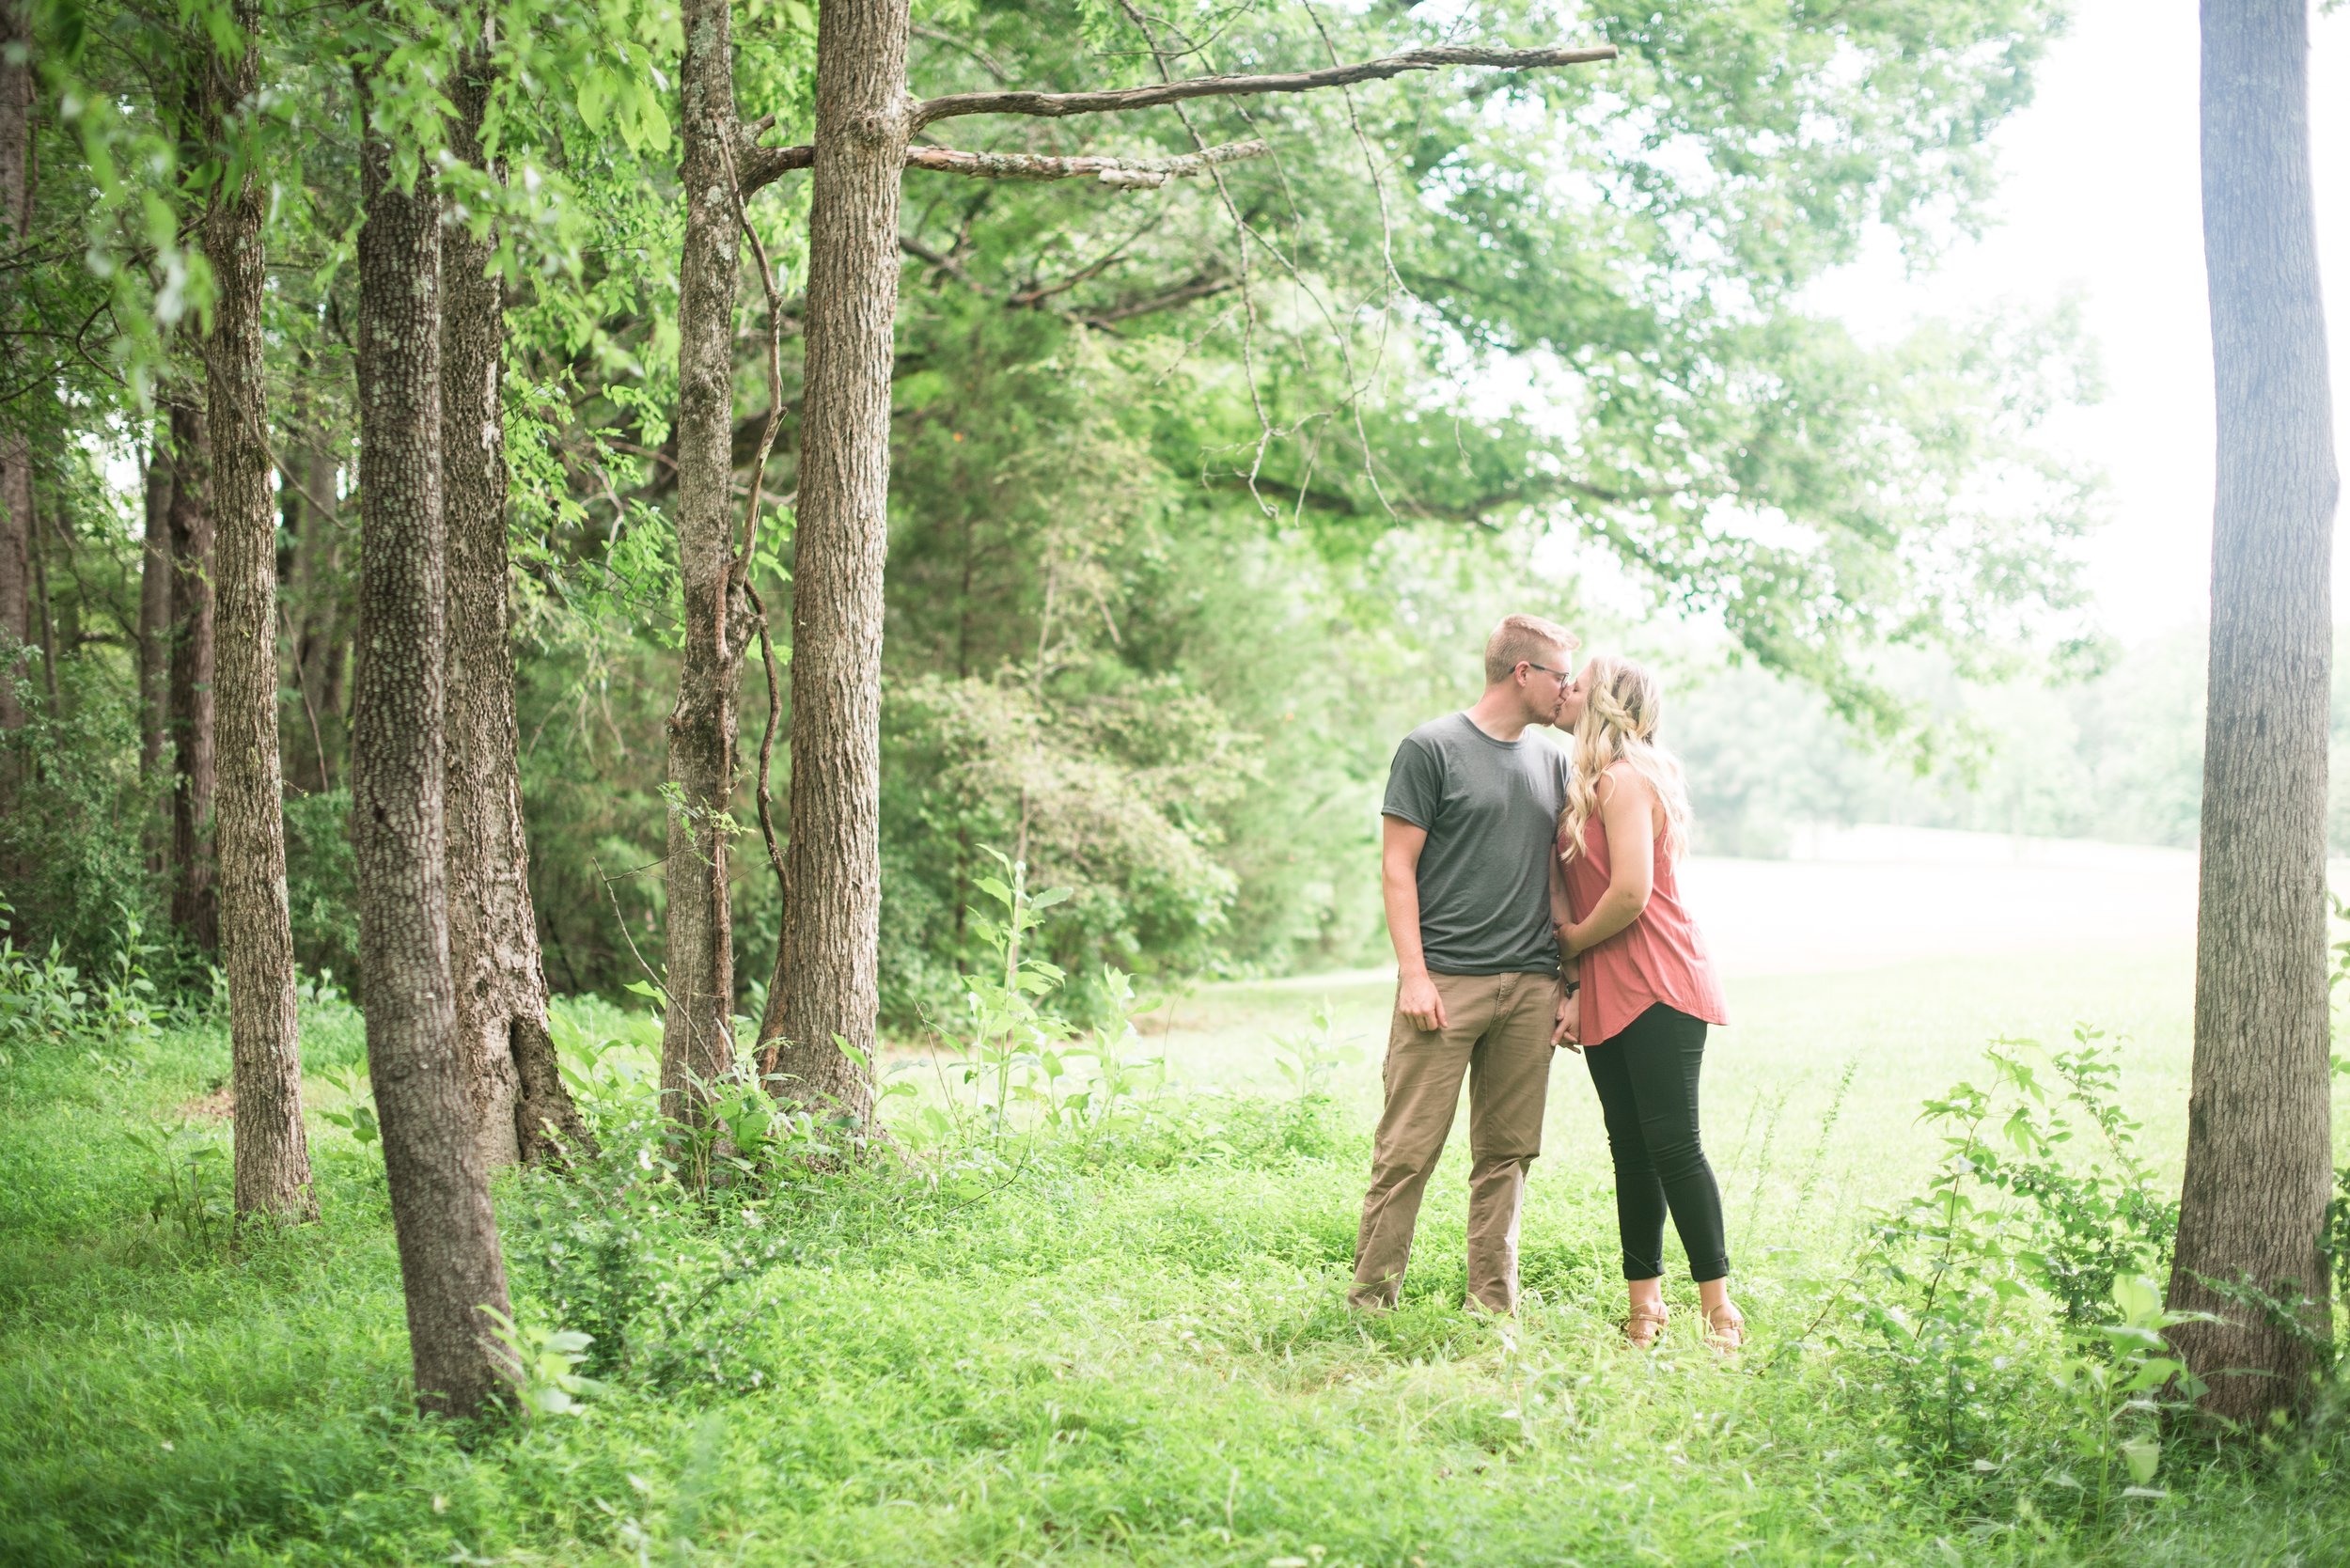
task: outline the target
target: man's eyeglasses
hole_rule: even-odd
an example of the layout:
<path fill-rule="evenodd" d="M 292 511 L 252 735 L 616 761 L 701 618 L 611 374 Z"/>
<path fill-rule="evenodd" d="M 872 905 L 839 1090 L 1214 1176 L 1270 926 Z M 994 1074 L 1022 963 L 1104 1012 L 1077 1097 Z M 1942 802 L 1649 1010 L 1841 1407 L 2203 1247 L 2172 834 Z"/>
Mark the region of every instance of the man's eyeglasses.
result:
<path fill-rule="evenodd" d="M 1563 686 L 1572 683 L 1574 678 L 1571 672 L 1550 668 L 1531 661 L 1526 661 L 1528 667 L 1550 674 Z"/>

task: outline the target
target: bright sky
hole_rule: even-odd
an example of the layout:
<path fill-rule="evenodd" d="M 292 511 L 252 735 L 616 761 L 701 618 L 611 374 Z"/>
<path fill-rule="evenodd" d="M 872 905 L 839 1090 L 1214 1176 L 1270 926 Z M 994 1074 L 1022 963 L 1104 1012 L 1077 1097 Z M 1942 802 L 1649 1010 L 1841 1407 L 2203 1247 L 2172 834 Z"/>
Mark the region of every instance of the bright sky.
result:
<path fill-rule="evenodd" d="M 2105 629 L 2129 642 L 2202 618 L 2208 590 L 2214 431 L 2199 191 L 2197 6 L 2194 0 L 2076 0 L 2075 24 L 2043 62 L 2035 102 L 1999 133 L 2001 185 L 1992 208 L 1998 226 L 1915 284 L 1904 279 L 1897 257 L 1875 256 L 1835 277 L 1818 297 L 1872 337 L 1917 315 L 1965 318 L 2005 301 L 2043 310 L 2070 287 L 2080 290 L 2086 323 L 2099 345 L 2107 394 L 2102 405 L 2066 415 L 2055 431 L 2060 445 L 2107 474 L 2110 522 L 2086 552 Z M 2331 344 L 2338 457 L 2350 468 L 2350 8 L 2312 20 L 2311 93 L 2319 230 Z M 2336 544 L 2336 617 L 2350 617 L 2350 550 Z"/>

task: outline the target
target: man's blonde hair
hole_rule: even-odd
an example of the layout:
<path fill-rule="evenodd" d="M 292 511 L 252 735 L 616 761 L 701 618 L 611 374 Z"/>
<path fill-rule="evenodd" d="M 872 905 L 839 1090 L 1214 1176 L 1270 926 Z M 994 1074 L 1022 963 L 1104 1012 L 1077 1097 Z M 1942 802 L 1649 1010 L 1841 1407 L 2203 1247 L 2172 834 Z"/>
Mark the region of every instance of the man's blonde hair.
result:
<path fill-rule="evenodd" d="M 1579 639 L 1555 621 L 1528 615 L 1514 614 L 1504 617 L 1490 636 L 1483 657 L 1488 686 L 1504 682 L 1521 661 L 1539 663 L 1554 649 L 1563 649 L 1570 652 L 1580 647 Z"/>

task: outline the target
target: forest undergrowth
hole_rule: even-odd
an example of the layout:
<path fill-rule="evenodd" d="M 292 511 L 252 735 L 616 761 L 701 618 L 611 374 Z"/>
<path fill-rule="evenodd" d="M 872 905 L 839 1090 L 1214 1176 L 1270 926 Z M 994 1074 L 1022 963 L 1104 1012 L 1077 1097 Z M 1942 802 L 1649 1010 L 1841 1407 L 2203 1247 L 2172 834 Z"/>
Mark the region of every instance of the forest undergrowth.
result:
<path fill-rule="evenodd" d="M 823 1116 L 777 1116 L 752 1085 L 729 1098 L 726 1138 L 679 1142 L 653 1116 L 654 1019 L 597 1001 L 557 1007 L 565 1059 L 602 1144 L 566 1174 L 511 1170 L 497 1188 L 525 1380 L 520 1411 L 495 1431 L 421 1423 L 412 1415 L 400 1283 L 355 1010 L 325 985 L 303 1003 L 321 1222 L 233 1236 L 227 1221 L 226 1029 L 208 1005 L 158 1003 L 133 950 L 92 977 L 8 954 L 0 1072 L 0 1560 L 31 1563 L 1202 1562 L 1309 1568 L 1348 1564 L 1839 1562 L 2328 1563 L 2350 1537 L 2350 1430 L 2336 1385 L 2300 1425 L 2224 1436 L 2180 1414 L 2158 1300 L 2174 1209 L 2138 1152 L 2105 1040 L 1993 1043 L 1969 1079 L 1925 1102 L 1915 1133 L 1947 1151 L 1935 1176 L 1902 1204 L 1855 1215 L 1819 1187 L 1840 1117 L 1766 1130 L 1768 1204 L 1740 1280 L 1754 1347 L 1729 1360 L 1698 1342 L 1690 1300 L 1655 1355 L 1621 1347 L 1606 1188 L 1543 1187 L 1523 1238 L 1524 1309 L 1509 1322 L 1464 1312 L 1461 1212 L 1433 1195 L 1401 1309 L 1366 1319 L 1342 1305 L 1370 1130 L 1325 1090 L 1340 1058 L 1325 1031 L 1277 1042 L 1288 1090 L 1240 1096 L 1172 1081 L 1120 1015 L 1080 1029 L 1053 1011 L 1059 973 L 1010 951 L 1013 913 L 946 1045 L 888 1061 L 887 1138 L 861 1151 Z"/>

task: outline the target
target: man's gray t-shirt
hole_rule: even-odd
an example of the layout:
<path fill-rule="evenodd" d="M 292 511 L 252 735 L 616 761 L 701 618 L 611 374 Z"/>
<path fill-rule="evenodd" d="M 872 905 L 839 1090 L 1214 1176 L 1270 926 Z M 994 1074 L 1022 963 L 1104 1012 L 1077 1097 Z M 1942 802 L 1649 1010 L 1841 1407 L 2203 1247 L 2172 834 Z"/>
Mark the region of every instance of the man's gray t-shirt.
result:
<path fill-rule="evenodd" d="M 1420 933 L 1425 962 L 1432 973 L 1475 976 L 1516 972 L 1557 973 L 1559 959 L 1549 903 L 1549 871 L 1558 818 L 1565 801 L 1570 761 L 1561 750 L 1528 733 L 1516 742 L 1501 742 L 1482 732 L 1465 714 L 1457 713 L 1420 727 L 1403 740 L 1393 761 L 1381 814 L 1414 823 L 1429 834 L 1418 865 Z"/>

